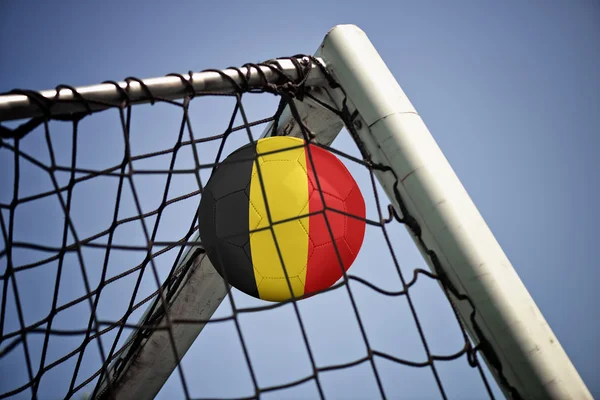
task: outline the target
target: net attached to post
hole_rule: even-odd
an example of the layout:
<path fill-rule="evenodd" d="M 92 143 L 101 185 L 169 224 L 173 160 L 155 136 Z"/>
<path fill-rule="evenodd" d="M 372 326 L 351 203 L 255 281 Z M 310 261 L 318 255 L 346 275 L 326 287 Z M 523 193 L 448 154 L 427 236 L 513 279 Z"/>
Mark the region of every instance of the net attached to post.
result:
<path fill-rule="evenodd" d="M 136 379 L 126 374 L 142 343 L 155 331 L 167 331 L 171 356 L 179 361 L 177 326 L 186 326 L 230 324 L 221 345 L 239 350 L 236 359 L 226 350 L 208 351 L 204 331 L 188 354 L 178 365 L 163 390 L 187 398 L 261 398 L 302 387 L 295 395 L 314 398 L 343 397 L 359 386 L 371 389 L 370 398 L 388 398 L 411 392 L 395 383 L 402 380 L 396 365 L 422 385 L 418 390 L 448 399 L 465 382 L 448 382 L 447 362 L 469 371 L 480 393 L 493 398 L 498 389 L 489 383 L 478 352 L 483 350 L 491 367 L 502 371 L 482 336 L 474 347 L 448 301 L 443 317 L 431 316 L 425 326 L 453 319 L 443 335 L 455 335 L 454 351 L 436 352 L 429 339 L 412 290 L 422 281 L 434 282 L 428 292 L 445 299 L 450 294 L 466 302 L 440 271 L 401 267 L 397 256 L 406 250 L 397 247 L 398 228 L 405 224 L 420 239 L 420 226 L 407 212 L 397 191 L 398 211 L 389 205 L 375 179 L 375 170 L 393 174 L 388 166 L 371 163 L 354 130 L 354 117 L 344 105 L 340 110 L 319 100 L 306 82 L 311 70 L 318 67 L 327 76 L 329 89 L 337 86 L 316 58 L 297 56 L 291 58 L 297 72 L 293 78 L 274 61 L 233 70 L 236 76 L 213 70 L 231 87 L 230 92 L 196 92 L 188 77 L 176 74 L 186 89 L 180 100 L 159 96 L 142 80 L 131 78 L 126 81 L 139 86 L 150 105 L 133 105 L 130 90 L 112 82 L 120 97 L 120 102 L 92 102 L 72 87 L 62 86 L 56 90 L 72 92 L 71 99 L 49 98 L 32 91 L 16 90 L 9 94 L 26 96 L 40 115 L 19 124 L 3 122 L 0 132 L 1 189 L 0 194 L 0 270 L 2 298 L 0 324 L 0 397 L 65 398 L 79 397 L 110 398 L 117 395 L 122 379 Z M 305 140 L 335 153 L 356 175 L 367 202 L 367 248 L 337 284 L 310 299 L 271 303 L 249 300 L 234 289 L 212 319 L 174 319 L 171 315 L 172 296 L 185 284 L 190 269 L 204 251 L 198 239 L 198 210 L 204 187 L 211 173 L 230 152 L 259 138 L 256 130 L 271 123 L 271 134 L 282 134 L 277 124 L 286 106 Z M 347 142 L 354 145 L 353 153 L 320 144 L 301 117 L 297 105 L 309 99 L 342 121 L 349 133 Z M 344 327 L 355 339 L 333 338 L 314 326 L 334 324 L 342 313 L 351 317 L 356 325 Z M 293 335 L 260 314 L 273 313 L 298 329 Z M 249 84 L 249 72 L 266 70 L 277 76 Z M 78 105 L 79 112 L 57 116 L 52 111 L 66 103 Z M 329 380 L 328 374 L 354 369 L 344 380 Z M 341 363 L 322 363 L 324 359 L 344 359 L 339 354 L 357 354 Z M 402 304 L 378 306 L 380 299 L 402 299 Z M 413 333 L 406 333 L 393 322 L 403 318 Z M 265 344 L 267 330 L 282 341 Z M 385 277 L 388 285 L 369 279 L 370 273 Z M 194 357 L 196 346 L 204 346 L 201 361 Z M 280 365 L 275 352 L 288 345 Z M 398 352 L 386 349 L 395 344 L 406 349 Z M 409 369 L 423 370 L 425 375 L 411 375 Z M 324 312 L 317 321 L 310 313 Z M 386 346 L 375 345 L 384 335 Z M 304 367 L 293 364 L 300 356 Z M 209 381 L 216 381 L 215 388 L 207 388 Z M 228 365 L 225 375 L 219 365 Z M 387 267 L 387 275 L 376 271 Z M 326 347 L 328 356 L 318 355 Z M 268 107 L 272 115 L 262 115 Z"/>

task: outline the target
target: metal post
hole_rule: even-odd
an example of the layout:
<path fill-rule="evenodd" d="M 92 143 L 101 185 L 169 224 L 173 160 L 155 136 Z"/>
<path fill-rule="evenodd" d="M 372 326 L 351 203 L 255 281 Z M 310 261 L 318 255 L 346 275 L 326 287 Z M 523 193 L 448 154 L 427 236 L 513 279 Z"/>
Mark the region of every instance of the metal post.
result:
<path fill-rule="evenodd" d="M 318 54 L 346 93 L 351 103 L 358 111 L 362 126 L 357 133 L 375 162 L 390 166 L 399 178 L 399 191 L 411 215 L 416 218 L 421 228 L 424 243 L 438 255 L 442 268 L 456 287 L 474 302 L 478 324 L 498 357 L 509 385 L 513 386 L 524 399 L 592 399 L 590 393 L 506 256 L 422 120 L 363 31 L 352 25 L 341 25 L 331 30 L 326 37 Z M 466 302 L 453 299 L 473 340 L 478 341 L 470 320 L 471 307 Z M 393 189 L 396 180 L 390 172 L 378 174 L 379 181 L 396 205 Z M 498 370 L 490 368 L 498 381 Z M 431 258 L 424 253 L 427 262 L 431 265 Z"/>
<path fill-rule="evenodd" d="M 254 67 L 242 67 L 237 70 L 230 68 L 218 72 L 206 71 L 176 76 L 167 76 L 140 80 L 141 83 L 136 80 L 132 80 L 117 82 L 118 86 L 127 93 L 130 104 L 141 104 L 150 102 L 152 98 L 172 100 L 185 97 L 192 89 L 196 94 L 209 93 L 234 93 L 237 85 L 242 85 L 243 80 L 240 74 L 247 77 L 249 87 L 263 87 L 265 78 L 269 83 L 276 83 L 280 74 L 273 69 L 266 66 L 259 66 L 261 73 Z M 51 116 L 58 116 L 89 111 L 82 99 L 86 101 L 90 111 L 97 111 L 109 108 L 111 104 L 118 105 L 120 101 L 124 100 L 121 92 L 111 83 L 101 84 L 76 88 L 79 98 L 69 88 L 63 88 L 59 90 L 47 90 L 39 92 L 41 96 L 49 100 L 59 100 L 48 110 Z M 39 104 L 22 94 L 2 94 L 0 98 L 0 121 L 7 121 L 42 116 L 43 112 Z M 282 72 L 294 79 L 298 79 L 298 72 L 290 59 L 277 60 Z M 320 86 L 326 84 L 325 78 L 318 68 L 314 68 L 306 84 L 309 86 L 316 85 Z"/>

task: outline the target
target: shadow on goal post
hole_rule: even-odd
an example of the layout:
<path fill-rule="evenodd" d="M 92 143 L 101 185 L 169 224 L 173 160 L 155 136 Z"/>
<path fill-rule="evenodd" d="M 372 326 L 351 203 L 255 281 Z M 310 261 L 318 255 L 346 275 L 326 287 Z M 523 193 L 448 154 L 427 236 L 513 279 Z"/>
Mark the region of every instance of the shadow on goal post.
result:
<path fill-rule="evenodd" d="M 378 180 L 393 206 L 387 219 L 394 219 L 404 224 L 431 270 L 418 272 L 437 279 L 470 339 L 459 355 L 467 353 L 470 363 L 476 367 L 481 356 L 506 397 L 517 399 L 592 399 L 590 393 L 422 120 L 363 31 L 352 25 L 340 25 L 330 30 L 314 56 L 300 56 L 270 61 L 263 64 L 142 80 L 134 79 L 79 88 L 63 87 L 43 92 L 15 91 L 0 96 L 0 122 L 27 119 L 26 123 L 11 129 L 0 126 L 1 149 L 20 155 L 18 143 L 28 132 L 52 119 L 78 120 L 89 114 L 120 106 L 124 128 L 132 105 L 181 99 L 187 118 L 187 106 L 194 95 L 234 95 L 244 92 L 269 92 L 282 96 L 280 106 L 262 136 L 287 135 L 307 139 L 321 146 L 328 147 L 345 127 L 358 147 L 365 163 Z M 166 281 L 158 283 L 159 288 L 152 298 L 135 306 L 146 307 L 145 313 L 122 347 L 103 355 L 103 366 L 84 383 L 98 380 L 91 398 L 150 399 L 157 394 L 228 293 L 229 287 L 214 269 L 199 242 L 196 223 L 183 240 L 168 245 L 182 249 Z M 5 297 L 19 267 L 9 261 L 14 248 L 27 246 L 11 241 L 9 218 L 20 201 L 2 205 L 1 225 L 5 248 L 0 248 L 0 257 L 9 260 L 2 277 Z M 51 329 L 40 324 L 0 331 L 0 357 L 6 356 L 32 332 L 52 335 Z M 35 394 L 42 374 L 50 368 L 42 364 L 41 372 L 35 373 L 30 366 L 30 383 L 0 394 L 4 397 L 30 390 Z M 75 245 L 64 244 L 57 254 L 93 243 L 93 238 L 75 240 Z M 93 295 L 104 286 L 87 288 L 88 294 L 82 297 L 95 310 Z M 124 163 L 109 171 L 88 172 L 87 180 L 99 175 L 118 174 Z M 106 328 L 113 329 L 126 325 L 126 316 Z M 77 396 L 78 387 L 73 381 L 66 396 Z M 373 357 L 391 357 L 374 351 L 367 358 L 372 362 Z M 53 194 L 70 191 L 69 187 L 57 188 Z M 424 366 L 444 358 L 432 356 Z M 143 267 L 152 263 L 151 250 Z M 403 282 L 405 292 L 415 282 Z M 146 240 L 155 244 L 154 237 L 148 232 Z M 69 204 L 63 204 L 67 221 Z M 6 307 L 3 299 L 2 322 Z M 219 152 L 214 162 L 223 158 Z M 201 190 L 190 195 L 201 196 Z"/>

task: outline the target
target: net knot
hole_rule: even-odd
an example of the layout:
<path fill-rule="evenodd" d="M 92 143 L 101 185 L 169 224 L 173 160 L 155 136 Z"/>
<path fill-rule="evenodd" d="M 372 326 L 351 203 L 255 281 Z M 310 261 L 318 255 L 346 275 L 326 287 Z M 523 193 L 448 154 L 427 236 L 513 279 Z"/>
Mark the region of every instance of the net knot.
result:
<path fill-rule="evenodd" d="M 51 116 L 51 109 L 54 103 L 53 101 L 45 97 L 38 92 L 30 90 L 19 89 L 15 89 L 11 91 L 3 94 L 16 95 L 22 95 L 27 97 L 29 101 L 37 106 L 42 113 L 43 116 L 30 119 L 16 128 L 11 129 L 0 125 L 0 138 L 5 139 L 21 139 L 28 133 L 45 121 L 49 120 Z"/>
<path fill-rule="evenodd" d="M 267 90 L 273 93 L 289 99 L 296 99 L 299 101 L 303 100 L 306 92 L 304 85 L 300 85 L 290 81 L 282 84 L 277 84 L 267 83 Z"/>

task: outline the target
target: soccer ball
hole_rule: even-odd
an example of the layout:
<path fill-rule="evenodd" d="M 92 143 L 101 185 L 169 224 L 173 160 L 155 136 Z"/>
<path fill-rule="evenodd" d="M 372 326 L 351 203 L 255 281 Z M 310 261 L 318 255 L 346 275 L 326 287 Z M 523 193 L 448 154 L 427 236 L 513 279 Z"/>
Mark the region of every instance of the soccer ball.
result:
<path fill-rule="evenodd" d="M 199 209 L 200 238 L 211 262 L 227 282 L 244 293 L 267 301 L 282 301 L 292 298 L 307 297 L 334 284 L 353 263 L 363 242 L 365 229 L 365 203 L 357 184 L 344 165 L 333 153 L 294 137 L 277 136 L 258 140 L 235 151 L 219 164 L 204 188 Z"/>

